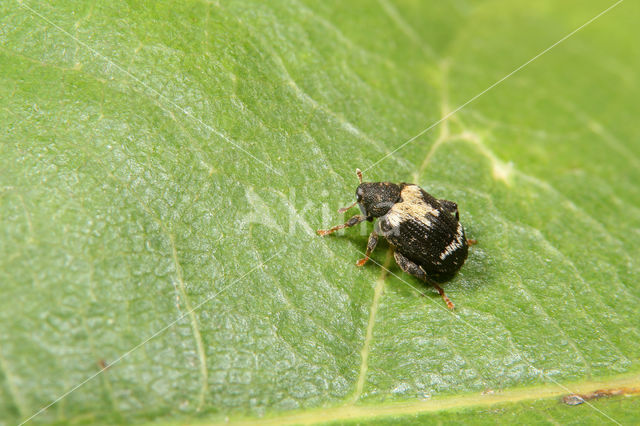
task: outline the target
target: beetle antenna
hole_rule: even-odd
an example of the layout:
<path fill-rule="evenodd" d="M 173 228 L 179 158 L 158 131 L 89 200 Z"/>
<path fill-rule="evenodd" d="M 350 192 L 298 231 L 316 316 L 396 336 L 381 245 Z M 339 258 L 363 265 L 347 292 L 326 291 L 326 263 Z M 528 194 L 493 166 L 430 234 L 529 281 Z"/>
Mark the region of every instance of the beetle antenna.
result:
<path fill-rule="evenodd" d="M 356 173 L 358 177 L 360 183 L 362 183 L 363 179 L 361 170 L 358 167 L 356 170 Z"/>
<path fill-rule="evenodd" d="M 343 213 L 347 211 L 353 207 L 357 204 L 357 201 L 351 205 L 347 207 L 345 207 L 338 209 L 338 213 Z"/>

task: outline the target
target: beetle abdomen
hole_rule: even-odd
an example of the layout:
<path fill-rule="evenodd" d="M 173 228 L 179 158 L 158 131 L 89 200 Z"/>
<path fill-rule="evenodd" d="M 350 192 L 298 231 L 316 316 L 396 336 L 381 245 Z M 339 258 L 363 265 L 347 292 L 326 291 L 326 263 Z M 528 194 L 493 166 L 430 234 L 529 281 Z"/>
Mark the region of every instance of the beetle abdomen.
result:
<path fill-rule="evenodd" d="M 430 277 L 438 281 L 445 281 L 453 277 L 465 262 L 468 252 L 468 248 L 463 227 L 458 223 L 454 232 L 450 232 L 450 228 L 438 222 L 433 223 L 431 228 L 427 230 L 421 223 L 414 221 L 404 221 L 395 232 L 385 235 L 389 242 L 395 246 L 397 250 L 410 259 L 421 266 Z"/>
<path fill-rule="evenodd" d="M 445 281 L 453 277 L 467 259 L 468 247 L 463 227 L 457 218 L 457 207 L 453 212 L 450 208 L 446 208 L 440 202 L 416 185 L 402 184 L 401 198 L 379 222 L 379 230 L 399 252 L 422 267 L 429 277 L 437 281 Z"/>

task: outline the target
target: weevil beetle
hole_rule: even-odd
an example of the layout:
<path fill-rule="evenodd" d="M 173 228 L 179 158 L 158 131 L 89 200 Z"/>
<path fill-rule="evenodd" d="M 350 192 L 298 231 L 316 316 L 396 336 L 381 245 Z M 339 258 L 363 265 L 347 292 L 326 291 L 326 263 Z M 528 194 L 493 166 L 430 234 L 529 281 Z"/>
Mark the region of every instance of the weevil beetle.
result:
<path fill-rule="evenodd" d="M 447 281 L 454 277 L 467 258 L 469 245 L 475 244 L 475 240 L 467 240 L 460 220 L 456 202 L 435 198 L 417 185 L 406 183 L 397 184 L 388 182 L 362 182 L 362 172 L 357 168 L 356 173 L 360 182 L 356 192 L 356 200 L 352 205 L 338 210 L 342 214 L 357 204 L 362 213 L 352 217 L 344 224 L 335 226 L 327 230 L 317 230 L 318 235 L 324 236 L 341 229 L 354 226 L 366 220 L 371 221 L 378 219 L 369 237 L 365 257 L 357 262 L 357 266 L 364 266 L 377 244 L 379 235 L 384 236 L 394 249 L 394 258 L 402 270 L 434 286 L 451 310 L 455 307 L 438 284 Z"/>

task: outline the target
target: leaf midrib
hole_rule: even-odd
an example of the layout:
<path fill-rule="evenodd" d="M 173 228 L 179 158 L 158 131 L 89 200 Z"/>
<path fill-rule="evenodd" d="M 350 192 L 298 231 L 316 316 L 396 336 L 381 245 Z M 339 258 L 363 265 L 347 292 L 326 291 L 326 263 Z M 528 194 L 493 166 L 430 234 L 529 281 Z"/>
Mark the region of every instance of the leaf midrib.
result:
<path fill-rule="evenodd" d="M 569 393 L 555 383 L 536 386 L 496 391 L 488 389 L 483 392 L 470 393 L 462 396 L 445 396 L 410 402 L 379 404 L 349 404 L 336 406 L 332 408 L 306 410 L 261 418 L 242 417 L 230 418 L 203 422 L 199 424 L 241 424 L 264 425 L 303 424 L 315 424 L 328 422 L 347 421 L 356 419 L 369 420 L 379 419 L 392 416 L 413 415 L 422 413 L 478 407 L 486 407 L 502 403 L 512 403 L 554 398 L 558 398 Z M 573 393 L 584 394 L 603 389 L 628 388 L 640 388 L 640 374 L 611 376 L 608 380 L 596 381 L 571 382 L 563 385 Z"/>

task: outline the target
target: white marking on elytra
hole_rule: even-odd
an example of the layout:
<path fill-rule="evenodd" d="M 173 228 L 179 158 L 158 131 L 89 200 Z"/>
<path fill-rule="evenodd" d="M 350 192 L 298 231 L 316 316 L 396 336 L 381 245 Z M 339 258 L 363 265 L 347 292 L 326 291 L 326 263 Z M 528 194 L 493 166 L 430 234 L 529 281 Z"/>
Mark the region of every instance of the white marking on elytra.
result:
<path fill-rule="evenodd" d="M 458 223 L 456 235 L 455 239 L 448 245 L 440 255 L 440 259 L 443 260 L 458 249 L 464 244 L 463 237 L 463 231 L 462 224 Z"/>
<path fill-rule="evenodd" d="M 395 204 L 386 216 L 391 226 L 395 228 L 401 223 L 408 220 L 418 220 L 428 227 L 430 227 L 432 223 L 428 216 L 439 217 L 440 211 L 434 208 L 425 201 L 422 190 L 416 185 L 408 185 L 402 189 L 401 194 L 402 202 Z"/>

